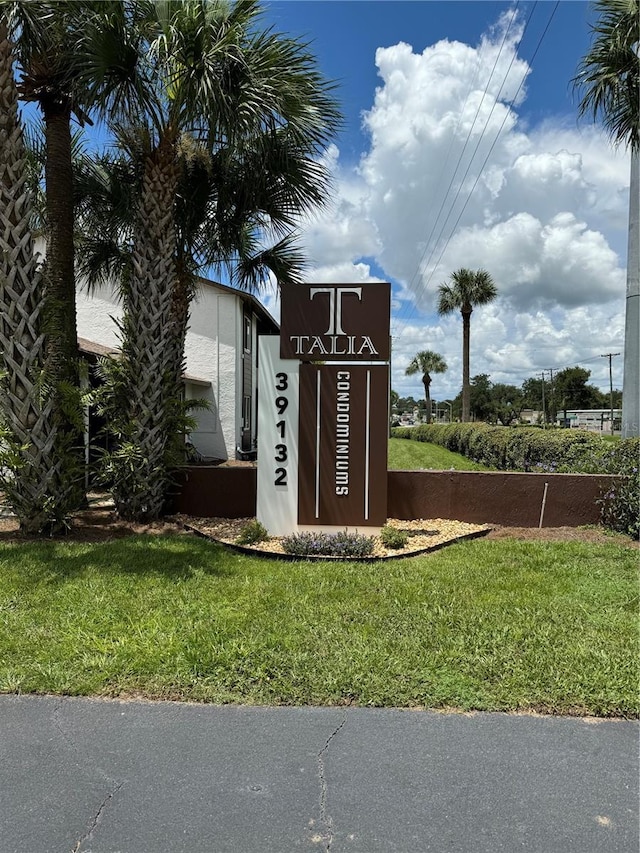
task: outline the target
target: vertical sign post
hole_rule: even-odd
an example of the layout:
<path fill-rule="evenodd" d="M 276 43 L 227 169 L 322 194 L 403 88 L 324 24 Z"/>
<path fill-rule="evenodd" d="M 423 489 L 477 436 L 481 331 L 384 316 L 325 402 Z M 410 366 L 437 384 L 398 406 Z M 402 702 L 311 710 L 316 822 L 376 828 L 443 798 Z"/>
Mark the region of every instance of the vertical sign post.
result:
<path fill-rule="evenodd" d="M 272 535 L 287 535 L 296 529 L 298 512 L 298 436 L 299 400 L 299 363 L 294 360 L 282 360 L 279 355 L 279 338 L 275 336 L 260 336 L 259 341 L 259 383 L 257 499 L 256 517 Z"/>

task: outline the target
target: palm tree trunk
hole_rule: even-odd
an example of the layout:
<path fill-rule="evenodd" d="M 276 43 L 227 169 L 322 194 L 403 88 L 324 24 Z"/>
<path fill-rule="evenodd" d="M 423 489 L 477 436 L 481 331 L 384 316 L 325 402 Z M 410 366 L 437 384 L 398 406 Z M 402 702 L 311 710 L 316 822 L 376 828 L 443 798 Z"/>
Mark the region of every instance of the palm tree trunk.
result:
<path fill-rule="evenodd" d="M 472 309 L 463 308 L 461 312 L 463 323 L 463 371 L 462 394 L 462 414 L 461 418 L 462 422 L 469 422 L 470 418 L 470 320 Z"/>
<path fill-rule="evenodd" d="M 185 367 L 185 346 L 189 320 L 189 312 L 194 290 L 194 282 L 193 277 L 187 268 L 183 257 L 179 253 L 176 262 L 176 275 L 172 289 L 170 331 L 168 337 L 168 349 L 167 353 L 168 367 L 168 381 L 174 388 L 169 387 L 170 397 L 177 402 L 183 398 L 183 375 Z M 177 457 L 184 453 L 184 436 L 180 428 L 180 424 L 177 420 L 174 426 L 169 425 L 169 439 L 172 451 Z M 179 419 L 182 414 L 182 407 L 176 406 L 176 415 Z"/>
<path fill-rule="evenodd" d="M 29 533 L 56 532 L 62 528 L 71 506 L 72 488 L 62 469 L 63 458 L 59 453 L 59 432 L 56 425 L 54 400 L 49 388 L 44 335 L 42 329 L 43 283 L 30 230 L 31 196 L 27 184 L 25 149 L 19 120 L 11 51 L 4 20 L 0 19 L 0 348 L 3 374 L 0 380 L 0 423 L 2 430 L 0 477 L 4 489 L 23 530 Z"/>
<path fill-rule="evenodd" d="M 426 410 L 426 423 L 429 424 L 431 423 L 431 409 L 432 409 L 430 393 L 430 387 L 431 379 L 429 378 L 423 377 L 423 383 L 425 392 Z"/>
<path fill-rule="evenodd" d="M 622 409 L 622 438 L 640 436 L 640 246 L 640 150 L 631 151 L 631 166 L 627 276 L 624 363 Z"/>
<path fill-rule="evenodd" d="M 77 424 L 81 424 L 75 282 L 73 181 L 70 102 L 59 103 L 57 99 L 43 99 L 42 107 L 45 126 L 46 240 L 45 293 L 45 328 L 47 344 L 47 356 L 54 393 L 54 405 L 59 438 L 57 449 L 66 470 L 66 476 L 74 483 L 76 508 L 86 502 L 84 490 L 84 436 Z"/>
<path fill-rule="evenodd" d="M 46 232 L 47 238 L 46 257 L 47 302 L 46 307 L 49 336 L 48 353 L 56 379 L 78 386 L 78 356 L 76 311 L 75 306 L 73 181 L 71 131 L 70 127 L 71 111 L 69 103 L 62 105 L 45 101 L 43 105 L 46 148 L 45 177 L 46 187 Z"/>
<path fill-rule="evenodd" d="M 167 450 L 177 404 L 175 397 L 175 349 L 172 345 L 172 288 L 176 278 L 173 210 L 177 181 L 177 172 L 173 139 L 166 137 L 146 160 L 133 255 L 133 270 L 131 286 L 126 297 L 122 348 L 129 403 L 127 435 L 118 452 L 113 494 L 119 516 L 132 520 L 154 519 L 161 515 L 168 483 Z"/>

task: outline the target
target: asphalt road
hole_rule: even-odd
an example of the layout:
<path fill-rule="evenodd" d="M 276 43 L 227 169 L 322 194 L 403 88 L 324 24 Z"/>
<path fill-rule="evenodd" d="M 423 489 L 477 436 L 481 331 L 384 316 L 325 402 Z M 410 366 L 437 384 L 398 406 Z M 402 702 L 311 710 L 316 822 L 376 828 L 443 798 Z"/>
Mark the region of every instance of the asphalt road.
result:
<path fill-rule="evenodd" d="M 124 702 L 48 697 L 0 696 L 0 853 L 286 853 L 303 850 L 337 853 L 514 853 L 639 853 L 638 723 L 633 721 L 605 721 L 494 714 L 447 714 L 384 709 L 214 707 L 171 703 Z"/>

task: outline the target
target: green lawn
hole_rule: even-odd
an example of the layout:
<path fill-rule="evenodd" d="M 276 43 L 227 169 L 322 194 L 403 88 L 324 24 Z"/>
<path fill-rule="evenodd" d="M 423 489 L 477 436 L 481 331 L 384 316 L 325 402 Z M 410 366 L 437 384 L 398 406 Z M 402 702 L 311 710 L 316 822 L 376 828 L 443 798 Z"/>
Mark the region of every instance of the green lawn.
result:
<path fill-rule="evenodd" d="M 341 704 L 476 709 L 536 709 L 548 712 L 632 716 L 638 713 L 638 551 L 614 544 L 544 543 L 481 539 L 455 545 L 430 555 L 378 563 L 288 562 L 243 556 L 193 536 L 138 537 L 97 544 L 47 542 L 0 546 L 0 691 L 91 695 L 130 694 L 222 703 Z"/>
<path fill-rule="evenodd" d="M 438 445 L 406 439 L 390 438 L 388 446 L 388 469 L 393 470 L 414 470 L 421 469 L 444 470 L 490 470 L 483 466 L 461 455 L 450 451 Z"/>

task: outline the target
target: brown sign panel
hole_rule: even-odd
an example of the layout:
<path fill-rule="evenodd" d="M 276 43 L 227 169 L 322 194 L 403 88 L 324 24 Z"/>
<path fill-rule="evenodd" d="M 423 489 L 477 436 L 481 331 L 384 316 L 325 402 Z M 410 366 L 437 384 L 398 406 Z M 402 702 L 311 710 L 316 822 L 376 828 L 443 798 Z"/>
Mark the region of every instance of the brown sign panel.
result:
<path fill-rule="evenodd" d="M 362 285 L 346 284 L 281 285 L 281 311 L 280 358 L 308 361 L 388 361 L 390 354 L 390 283 L 371 283 Z"/>
<path fill-rule="evenodd" d="M 335 525 L 345 527 L 383 526 L 386 522 L 387 494 L 388 365 L 320 365 L 303 363 L 300 367 L 299 418 L 298 523 L 305 525 Z"/>

